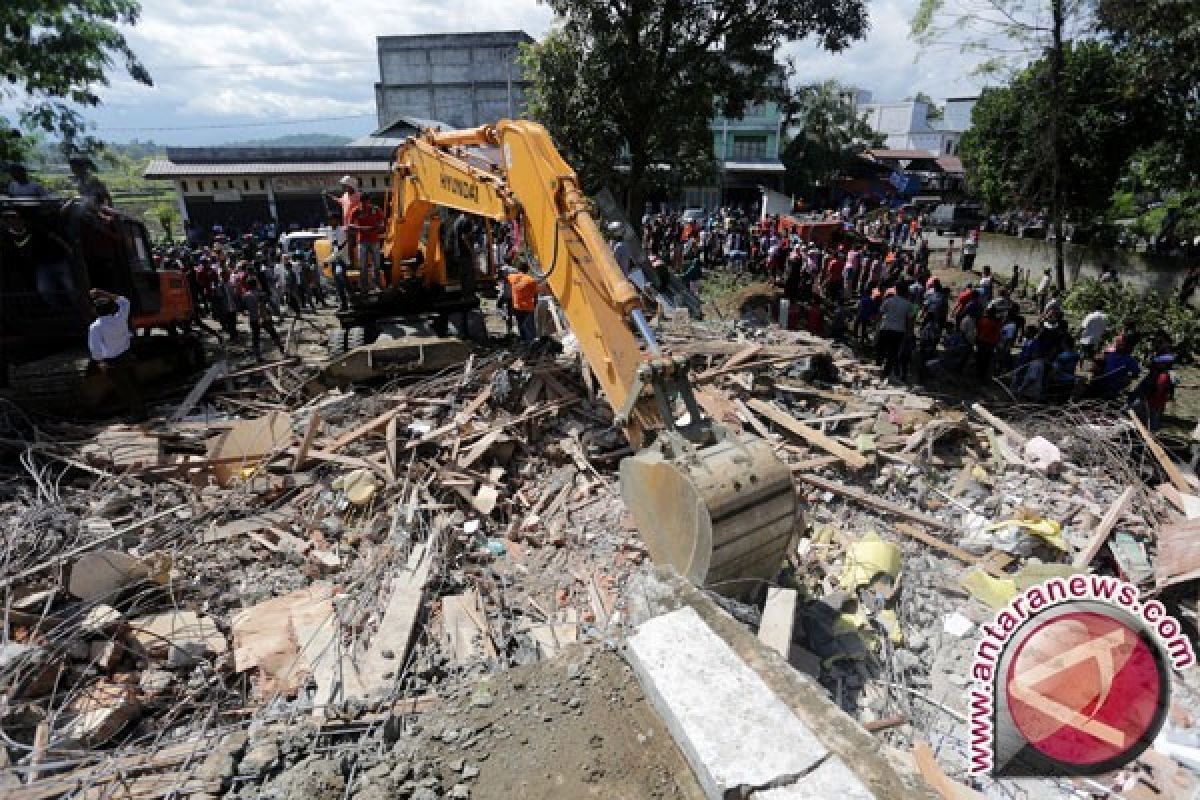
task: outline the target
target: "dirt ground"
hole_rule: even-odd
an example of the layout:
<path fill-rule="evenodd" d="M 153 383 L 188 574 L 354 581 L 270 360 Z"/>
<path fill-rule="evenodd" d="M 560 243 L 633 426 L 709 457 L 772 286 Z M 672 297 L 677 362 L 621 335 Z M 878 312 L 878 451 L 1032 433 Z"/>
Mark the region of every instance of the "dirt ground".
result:
<path fill-rule="evenodd" d="M 704 795 L 682 755 L 644 697 L 635 676 L 615 650 L 600 644 L 568 648 L 551 660 L 511 670 L 468 685 L 453 707 L 423 716 L 417 746 L 423 758 L 441 759 L 442 786 L 452 786 L 465 771 L 480 770 L 477 778 L 469 782 L 471 800 L 555 800 L 594 797 L 610 800 L 700 800 Z"/>

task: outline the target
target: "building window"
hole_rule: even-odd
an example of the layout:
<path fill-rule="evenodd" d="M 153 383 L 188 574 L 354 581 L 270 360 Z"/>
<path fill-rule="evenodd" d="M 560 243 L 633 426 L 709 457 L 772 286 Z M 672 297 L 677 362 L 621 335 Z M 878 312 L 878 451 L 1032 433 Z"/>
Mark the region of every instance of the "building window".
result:
<path fill-rule="evenodd" d="M 767 135 L 734 135 L 730 149 L 729 158 L 734 161 L 763 160 L 767 158 Z"/>
<path fill-rule="evenodd" d="M 258 181 L 260 191 L 266 191 L 266 183 L 265 179 L 260 178 Z"/>
<path fill-rule="evenodd" d="M 234 184 L 232 179 L 228 179 L 230 180 L 227 180 L 227 187 L 228 189 L 232 189 L 234 188 Z"/>
<path fill-rule="evenodd" d="M 250 183 L 248 179 L 244 179 L 243 183 L 245 192 L 250 190 Z"/>
<path fill-rule="evenodd" d="M 376 189 L 377 185 L 377 179 L 374 175 L 371 178 L 371 187 Z"/>
<path fill-rule="evenodd" d="M 184 194 L 188 192 L 188 186 L 187 181 L 182 181 L 180 182 L 181 190 Z"/>
<path fill-rule="evenodd" d="M 953 143 L 950 139 L 945 142 L 945 155 L 949 155 L 953 154 Z"/>

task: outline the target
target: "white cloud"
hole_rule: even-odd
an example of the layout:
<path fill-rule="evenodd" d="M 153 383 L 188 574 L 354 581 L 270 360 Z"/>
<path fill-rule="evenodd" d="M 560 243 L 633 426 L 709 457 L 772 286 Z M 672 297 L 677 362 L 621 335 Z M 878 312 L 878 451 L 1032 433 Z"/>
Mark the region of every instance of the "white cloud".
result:
<path fill-rule="evenodd" d="M 270 128 L 218 129 L 211 127 L 374 112 L 373 84 L 378 78 L 375 44 L 376 36 L 418 33 L 523 29 L 536 37 L 544 34 L 553 20 L 551 10 L 535 0 L 362 0 L 337 6 L 315 0 L 211 0 L 201 5 L 193 0 L 143 0 L 143 16 L 127 33 L 131 45 L 150 70 L 156 85 L 146 88 L 114 72 L 112 85 L 102 92 L 104 106 L 88 112 L 102 136 L 118 139 L 134 137 L 174 143 L 201 143 L 275 134 Z M 937 98 L 976 92 L 980 83 L 968 75 L 972 61 L 954 52 L 929 52 L 917 60 L 917 46 L 907 38 L 909 22 L 919 0 L 869 0 L 871 29 L 867 38 L 838 54 L 825 53 L 809 41 L 788 45 L 782 54 L 795 58 L 802 83 L 831 78 L 872 91 L 877 100 L 896 100 L 922 90 Z M 280 132 L 308 130 L 361 134 L 373 128 L 373 117 L 358 120 L 282 128 Z M 284 67 L 246 66 L 296 61 Z"/>

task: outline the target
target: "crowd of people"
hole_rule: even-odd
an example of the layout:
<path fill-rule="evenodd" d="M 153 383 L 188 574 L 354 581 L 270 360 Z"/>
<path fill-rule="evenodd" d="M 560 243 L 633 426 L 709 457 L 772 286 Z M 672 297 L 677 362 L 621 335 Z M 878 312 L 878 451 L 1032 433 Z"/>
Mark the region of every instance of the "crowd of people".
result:
<path fill-rule="evenodd" d="M 804 240 L 801 225 L 771 216 L 755 223 L 729 209 L 687 220 L 677 214 L 648 214 L 644 221 L 643 246 L 659 287 L 666 286 L 672 270 L 694 291 L 707 268 L 753 272 L 782 288 L 783 299 L 776 310 L 780 323 L 846 341 L 870 352 L 889 378 L 901 382 L 968 382 L 980 386 L 998 380 L 1018 399 L 1043 403 L 1088 398 L 1128 402 L 1156 429 L 1173 394 L 1175 357 L 1170 337 L 1160 331 L 1137 331 L 1095 309 L 1084 317 L 1078 330 L 1070 327 L 1049 269 L 1045 270 L 1031 296 L 1025 299 L 1021 267 L 1014 266 L 1008 279 L 1002 283 L 987 264 L 974 272 L 975 236 L 967 236 L 957 261 L 949 247 L 945 263 L 934 263 L 923 217 L 892 212 L 868 215 L 863 208 L 824 213 L 810 222 L 837 222 L 836 233 L 822 242 Z M 1150 341 L 1149 363 L 1141 364 L 1133 354 L 1143 337 Z M 1110 271 L 1103 280 L 1117 280 Z"/>

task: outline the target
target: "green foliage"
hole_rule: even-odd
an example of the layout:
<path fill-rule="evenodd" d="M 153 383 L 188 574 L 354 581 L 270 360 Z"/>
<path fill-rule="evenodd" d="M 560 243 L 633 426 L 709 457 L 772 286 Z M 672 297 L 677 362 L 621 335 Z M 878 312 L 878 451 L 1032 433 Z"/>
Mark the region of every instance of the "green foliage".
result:
<path fill-rule="evenodd" d="M 865 34 L 868 23 L 864 0 L 674 0 L 657 4 L 638 0 L 546 0 L 561 24 L 542 42 L 526 49 L 524 60 L 533 84 L 528 96 L 531 116 L 545 124 L 583 175 L 588 189 L 611 184 L 626 190 L 626 207 L 640 212 L 640 199 L 667 174 L 676 184 L 690 179 L 689 169 L 709 167 L 713 161 L 710 121 L 718 115 L 739 118 L 750 104 L 779 99 L 780 73 L 773 54 L 783 43 L 814 36 L 824 48 L 837 52 Z M 622 150 L 627 156 L 627 166 L 618 163 Z"/>
<path fill-rule="evenodd" d="M 801 131 L 785 145 L 781 158 L 787 170 L 785 179 L 787 192 L 804 193 L 815 185 L 841 174 L 853 165 L 858 155 L 868 148 L 882 146 L 885 138 L 871 129 L 862 118 L 855 115 L 850 105 L 842 100 L 843 87 L 834 80 L 799 87 L 792 95 L 787 107 L 790 119 L 799 125 Z"/>
<path fill-rule="evenodd" d="M 1162 330 L 1172 338 L 1179 355 L 1200 353 L 1200 312 L 1189 306 L 1182 305 L 1174 298 L 1152 293 L 1141 293 L 1132 287 L 1119 283 L 1103 283 L 1093 280 L 1084 280 L 1075 284 L 1064 298 L 1064 308 L 1076 323 L 1092 311 L 1099 309 L 1108 314 L 1113 327 L 1132 327 L 1144 336 L 1138 355 L 1151 356 L 1149 334 Z"/>
<path fill-rule="evenodd" d="M 1123 167 L 1147 136 L 1154 111 L 1149 100 L 1139 97 L 1134 73 L 1110 46 L 1095 42 L 1080 42 L 1064 45 L 1059 131 L 1067 157 L 1061 163 L 1063 208 L 1075 221 L 1088 221 L 1109 207 L 1109 199 Z M 1053 148 L 1046 120 L 1050 112 L 1049 63 L 1043 58 L 1020 72 L 1008 86 L 985 90 L 973 110 L 972 127 L 960 141 L 960 153 L 975 191 L 993 208 L 1022 207 L 1040 208 L 1051 205 Z"/>
<path fill-rule="evenodd" d="M 1139 77 L 1143 91 L 1154 94 L 1162 104 L 1162 118 L 1155 131 L 1156 138 L 1162 145 L 1160 154 L 1150 161 L 1158 185 L 1180 188 L 1195 188 L 1200 182 L 1200 88 L 1200 4 L 1190 0 L 1099 0 L 1097 14 L 1099 26 Z"/>
<path fill-rule="evenodd" d="M 99 105 L 98 87 L 108 85 L 107 71 L 120 59 L 127 73 L 136 81 L 150 86 L 151 77 L 128 45 L 118 26 L 136 24 L 140 11 L 139 0 L 4 0 L 0 9 L 0 100 L 21 100 L 19 118 L 23 127 L 59 134 L 67 147 L 83 152 L 96 150 L 100 143 L 85 134 L 86 123 L 76 108 Z M 29 156 L 28 143 L 10 136 L 0 137 L 0 159 L 8 160 Z M 9 122 L 0 117 L 0 124 L 7 130 Z"/>
<path fill-rule="evenodd" d="M 176 232 L 182 232 L 182 220 L 177 205 L 170 200 L 165 200 L 151 206 L 144 212 L 145 222 L 149 230 L 157 230 L 162 238 L 169 240 L 174 240 Z"/>

